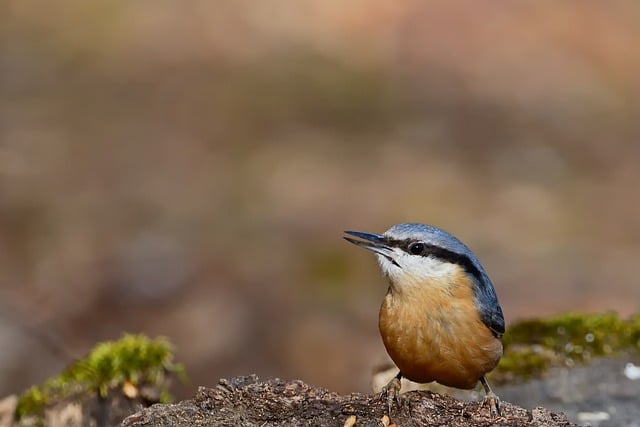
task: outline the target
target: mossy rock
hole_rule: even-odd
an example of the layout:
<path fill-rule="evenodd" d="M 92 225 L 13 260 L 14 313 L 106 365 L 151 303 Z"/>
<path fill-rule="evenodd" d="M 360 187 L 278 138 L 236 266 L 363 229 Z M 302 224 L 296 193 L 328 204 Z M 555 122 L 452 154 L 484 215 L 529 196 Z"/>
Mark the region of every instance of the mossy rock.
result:
<path fill-rule="evenodd" d="M 500 363 L 491 376 L 494 381 L 499 383 L 538 376 L 555 366 L 572 366 L 577 363 L 588 363 L 593 357 L 618 355 L 628 353 L 637 357 L 640 353 L 640 315 L 635 315 L 626 320 L 619 317 L 616 313 L 608 312 L 598 314 L 568 313 L 545 319 L 534 319 L 519 321 L 509 326 L 503 338 L 504 355 Z"/>
<path fill-rule="evenodd" d="M 60 374 L 49 379 L 41 385 L 31 387 L 20 396 L 16 410 L 16 419 L 20 420 L 27 416 L 42 420 L 46 409 L 67 401 L 105 401 L 108 397 L 119 396 L 144 399 L 159 402 L 165 402 L 171 399 L 168 390 L 168 377 L 176 374 L 184 379 L 184 369 L 182 365 L 174 363 L 173 348 L 167 339 L 161 337 L 152 340 L 145 336 L 125 334 L 120 340 L 99 343 L 85 358 L 75 361 Z"/>

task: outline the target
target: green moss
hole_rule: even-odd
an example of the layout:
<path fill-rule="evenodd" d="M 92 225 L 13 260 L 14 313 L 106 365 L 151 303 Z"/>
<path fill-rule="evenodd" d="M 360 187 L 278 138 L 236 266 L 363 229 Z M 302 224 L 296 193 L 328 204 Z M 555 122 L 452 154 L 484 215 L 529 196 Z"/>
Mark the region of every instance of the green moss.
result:
<path fill-rule="evenodd" d="M 184 379 L 184 367 L 173 362 L 173 349 L 170 343 L 162 337 L 152 340 L 143 335 L 134 335 L 126 334 L 119 340 L 99 343 L 85 358 L 75 361 L 59 375 L 48 380 L 40 386 L 34 386 L 21 394 L 16 411 L 16 417 L 20 418 L 27 415 L 41 415 L 46 406 L 69 397 L 96 394 L 103 398 L 107 396 L 110 390 L 121 388 L 127 382 L 134 385 L 145 384 L 158 388 L 164 400 L 170 399 L 165 382 L 167 374 L 176 374 Z"/>
<path fill-rule="evenodd" d="M 619 318 L 617 314 L 609 312 L 601 314 L 568 313 L 547 319 L 524 320 L 509 326 L 503 338 L 505 352 L 500 364 L 492 376 L 497 383 L 519 378 L 526 379 L 542 374 L 552 366 L 572 366 L 576 363 L 586 363 L 593 357 L 620 354 L 624 352 L 640 354 L 640 315 L 636 315 L 626 320 Z"/>

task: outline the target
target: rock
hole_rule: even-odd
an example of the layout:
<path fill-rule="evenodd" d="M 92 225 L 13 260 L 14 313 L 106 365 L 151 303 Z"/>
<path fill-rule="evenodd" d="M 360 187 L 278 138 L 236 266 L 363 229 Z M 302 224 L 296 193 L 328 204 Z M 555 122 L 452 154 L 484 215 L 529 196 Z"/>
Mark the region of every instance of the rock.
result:
<path fill-rule="evenodd" d="M 30 414 L 22 417 L 16 421 L 14 416 L 18 399 L 15 395 L 0 401 L 0 427 L 31 427 L 35 426 L 54 427 L 82 427 L 89 426 L 104 427 L 119 426 L 123 419 L 144 407 L 148 406 L 148 401 L 143 397 L 139 395 L 133 398 L 127 397 L 121 392 L 114 390 L 104 397 L 100 397 L 97 393 L 88 393 L 76 394 L 56 403 L 52 403 L 43 409 L 43 414 Z M 3 409 L 3 403 L 11 398 L 15 398 L 15 402 Z"/>
<path fill-rule="evenodd" d="M 164 405 L 156 404 L 126 418 L 122 423 L 122 427 L 168 426 L 342 426 L 346 424 L 358 426 L 379 426 L 387 405 L 375 395 L 358 394 L 340 395 L 321 388 L 312 387 L 301 381 L 285 381 L 278 379 L 260 380 L 255 375 L 220 381 L 215 388 L 200 387 L 195 397 L 175 404 Z M 574 426 L 563 414 L 553 413 L 539 407 L 530 411 L 506 402 L 502 402 L 502 418 L 491 419 L 488 406 L 481 401 L 464 402 L 455 398 L 426 391 L 412 391 L 402 395 L 402 406 L 392 414 L 391 421 L 401 427 L 448 426 Z"/>
<path fill-rule="evenodd" d="M 535 379 L 519 384 L 504 385 L 495 389 L 499 396 L 524 407 L 543 406 L 552 411 L 561 411 L 566 414 L 569 420 L 577 423 L 605 427 L 621 427 L 638 426 L 640 418 L 640 407 L 638 399 L 640 395 L 640 381 L 629 379 L 624 370 L 629 362 L 628 356 L 618 358 L 595 358 L 589 365 L 554 369 L 542 378 Z"/>
<path fill-rule="evenodd" d="M 0 427 L 11 427 L 13 422 L 14 416 L 18 401 L 18 397 L 15 395 L 10 395 L 0 400 Z"/>

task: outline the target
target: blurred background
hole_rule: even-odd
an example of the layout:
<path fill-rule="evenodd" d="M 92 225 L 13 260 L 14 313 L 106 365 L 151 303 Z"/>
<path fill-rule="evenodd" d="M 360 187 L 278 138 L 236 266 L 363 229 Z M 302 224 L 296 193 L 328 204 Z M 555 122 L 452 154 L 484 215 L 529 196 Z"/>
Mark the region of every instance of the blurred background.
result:
<path fill-rule="evenodd" d="M 381 232 L 399 222 L 423 222 L 443 227 L 465 241 L 478 255 L 495 284 L 507 321 L 574 310 L 593 311 L 615 310 L 624 316 L 640 310 L 640 48 L 640 5 L 635 2 L 542 3 L 533 1 L 494 4 L 363 1 L 215 1 L 9 1 L 0 4 L 0 395 L 17 392 L 56 373 L 101 340 L 118 338 L 124 331 L 168 336 L 176 347 L 178 360 L 186 364 L 191 383 L 180 387 L 178 397 L 193 395 L 196 385 L 214 385 L 218 378 L 250 373 L 300 379 L 341 392 L 369 391 L 372 369 L 386 357 L 377 329 L 377 311 L 387 287 L 371 255 L 342 241 L 343 229 Z"/>

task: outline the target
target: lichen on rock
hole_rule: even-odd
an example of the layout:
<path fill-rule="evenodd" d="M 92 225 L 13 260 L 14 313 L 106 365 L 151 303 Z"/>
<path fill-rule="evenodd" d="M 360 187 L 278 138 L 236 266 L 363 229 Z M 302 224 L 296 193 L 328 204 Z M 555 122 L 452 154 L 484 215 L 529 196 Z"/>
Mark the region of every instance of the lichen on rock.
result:
<path fill-rule="evenodd" d="M 497 383 L 503 383 L 515 380 L 524 380 L 544 374 L 549 368 L 561 366 L 570 367 L 576 364 L 588 363 L 593 357 L 606 356 L 614 356 L 627 353 L 637 356 L 640 352 L 640 315 L 636 314 L 627 319 L 622 319 L 614 312 L 596 314 L 568 313 L 545 319 L 533 319 L 520 321 L 508 326 L 503 338 L 504 354 L 498 366 L 490 377 Z"/>
<path fill-rule="evenodd" d="M 110 405 L 114 399 L 124 398 L 132 401 L 143 400 L 165 402 L 170 399 L 168 388 L 168 376 L 173 375 L 184 376 L 184 368 L 173 361 L 174 356 L 172 346 L 167 339 L 161 337 L 152 340 L 143 335 L 126 334 L 119 340 L 102 342 L 95 346 L 86 357 L 75 361 L 60 374 L 47 380 L 43 384 L 32 386 L 19 397 L 16 410 L 16 420 L 20 421 L 28 417 L 36 424 L 43 422 L 47 415 L 47 411 L 57 406 L 67 408 L 66 402 L 82 402 L 89 406 L 97 402 Z"/>

